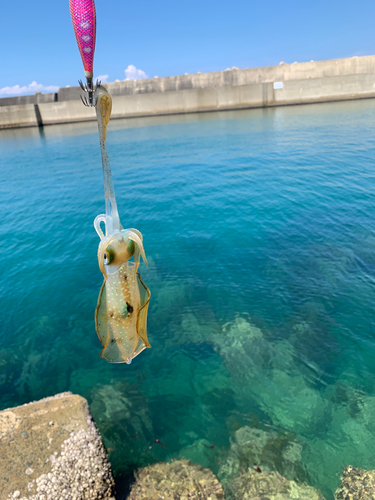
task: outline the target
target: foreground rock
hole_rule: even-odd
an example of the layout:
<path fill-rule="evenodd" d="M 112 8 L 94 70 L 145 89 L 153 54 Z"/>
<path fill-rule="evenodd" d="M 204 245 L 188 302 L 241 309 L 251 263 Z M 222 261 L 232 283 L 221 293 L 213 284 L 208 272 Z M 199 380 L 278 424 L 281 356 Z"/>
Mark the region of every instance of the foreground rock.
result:
<path fill-rule="evenodd" d="M 320 492 L 304 483 L 297 483 L 286 479 L 276 472 L 263 472 L 259 473 L 249 469 L 248 472 L 240 475 L 233 483 L 231 494 L 226 496 L 226 498 L 231 497 L 237 500 L 325 500 Z"/>
<path fill-rule="evenodd" d="M 339 488 L 335 491 L 335 500 L 375 500 L 375 470 L 368 471 L 348 465 L 343 471 Z"/>
<path fill-rule="evenodd" d="M 224 495 L 223 490 L 221 485 L 214 474 L 209 470 L 185 460 L 168 463 L 162 462 L 140 469 L 136 474 L 136 480 L 132 487 L 128 500 L 190 500 L 224 500 Z"/>
<path fill-rule="evenodd" d="M 63 393 L 39 401 L 0 412 L 0 484 L 1 498 L 15 498 L 27 500 L 79 500 L 88 499 L 92 500 L 113 498 L 114 490 L 114 482 L 107 456 L 98 431 L 89 412 L 87 401 L 80 396 L 69 393 Z"/>

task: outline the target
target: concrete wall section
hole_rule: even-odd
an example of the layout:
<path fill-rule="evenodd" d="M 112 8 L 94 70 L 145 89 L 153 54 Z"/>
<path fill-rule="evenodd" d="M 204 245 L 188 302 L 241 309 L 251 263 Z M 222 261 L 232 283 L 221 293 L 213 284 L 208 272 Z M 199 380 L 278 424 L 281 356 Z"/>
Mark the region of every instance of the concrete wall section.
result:
<path fill-rule="evenodd" d="M 76 87 L 71 87 L 59 88 L 57 95 L 57 99 L 59 102 L 61 101 L 76 100 L 80 100 L 80 95 L 84 93 L 83 92 L 79 86 L 74 86 Z"/>
<path fill-rule="evenodd" d="M 20 96 L 1 98 L 0 101 L 0 107 L 5 106 L 23 105 L 28 104 L 33 104 L 49 102 L 54 102 L 58 100 L 58 93 L 50 93 L 46 94 L 36 93 L 37 94 Z"/>
<path fill-rule="evenodd" d="M 43 125 L 58 123 L 68 123 L 80 121 L 88 121 L 96 119 L 95 109 L 91 107 L 85 107 L 80 100 L 78 101 L 70 101 L 39 104 L 39 109 L 42 122 Z"/>
<path fill-rule="evenodd" d="M 282 105 L 295 104 L 375 97 L 375 74 L 368 75 L 352 75 L 290 81 L 282 82 L 283 87 L 275 90 L 273 83 L 263 83 L 235 86 L 227 86 L 215 88 L 185 90 L 155 94 L 142 94 L 114 97 L 112 116 L 114 118 L 157 115 L 222 110 L 254 108 Z"/>
<path fill-rule="evenodd" d="M 364 97 L 375 97 L 375 74 L 368 74 L 365 75 L 330 76 L 330 77 L 305 80 L 285 81 L 282 89 L 275 89 L 273 92 L 273 99 L 269 100 L 268 105 L 295 104 L 302 103 L 352 99 Z"/>
<path fill-rule="evenodd" d="M 12 128 L 34 126 L 38 126 L 38 123 L 35 111 L 35 104 L 25 104 L 27 105 L 5 106 L 0 107 L 0 128 Z"/>
<path fill-rule="evenodd" d="M 172 92 L 183 90 L 187 90 L 228 86 L 235 86 L 270 82 L 320 78 L 332 76 L 344 76 L 352 74 L 360 74 L 375 73 L 375 56 L 363 56 L 350 58 L 311 62 L 287 64 L 256 68 L 227 70 L 219 72 L 186 75 L 131 81 L 116 82 L 104 84 L 113 97 L 118 96 L 140 94 Z M 78 100 L 81 90 L 79 86 L 59 89 L 58 100 Z"/>
<path fill-rule="evenodd" d="M 209 111 L 216 110 L 255 107 L 259 107 L 263 105 L 262 83 L 253 85 L 202 89 L 187 90 L 156 94 L 142 94 L 127 96 L 121 96 L 113 98 L 113 106 L 112 117 L 114 118 L 157 115 Z"/>
<path fill-rule="evenodd" d="M 277 66 L 172 77 L 166 78 L 110 83 L 106 85 L 113 98 L 113 118 L 161 115 L 247 108 L 375 97 L 375 56 L 362 57 Z M 56 94 L 25 96 L 38 102 L 21 105 L 0 106 L 0 128 L 22 127 L 95 120 L 95 109 L 84 107 L 79 98 L 81 91 L 79 87 L 60 89 L 55 102 Z"/>
<path fill-rule="evenodd" d="M 170 92 L 217 87 L 246 85 L 257 83 L 267 83 L 277 81 L 312 79 L 333 76 L 343 76 L 375 73 L 375 56 L 363 56 L 350 58 L 287 64 L 283 63 L 276 66 L 242 69 L 235 69 L 218 72 L 175 76 L 132 81 L 124 81 L 105 84 L 112 96 Z M 60 88 L 57 94 L 38 94 L 5 98 L 0 99 L 0 107 L 3 106 L 77 100 L 82 92 L 79 86 Z"/>
<path fill-rule="evenodd" d="M 113 98 L 112 118 L 117 118 L 188 113 L 241 108 L 260 107 L 268 104 L 264 99 L 264 84 L 254 84 L 242 86 L 196 89 L 162 93 L 158 94 L 153 93 L 118 96 Z M 94 120 L 96 119 L 95 109 L 82 106 L 81 101 L 66 101 L 62 102 L 41 104 L 38 107 L 43 125 Z M 272 84 L 267 84 L 269 92 L 272 92 Z"/>

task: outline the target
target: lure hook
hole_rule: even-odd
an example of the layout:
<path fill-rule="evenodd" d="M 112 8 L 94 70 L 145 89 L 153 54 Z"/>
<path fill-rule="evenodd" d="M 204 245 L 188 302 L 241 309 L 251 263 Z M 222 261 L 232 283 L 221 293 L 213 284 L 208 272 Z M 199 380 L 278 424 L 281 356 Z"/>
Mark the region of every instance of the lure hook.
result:
<path fill-rule="evenodd" d="M 87 82 L 85 85 L 82 81 L 83 80 L 78 80 L 78 82 L 82 90 L 87 93 L 87 97 L 85 94 L 84 96 L 80 95 L 81 100 L 84 105 L 88 107 L 96 107 L 96 102 L 97 102 L 95 94 L 96 91 L 101 84 L 101 81 L 97 80 L 95 84 L 95 86 L 93 86 L 93 82 L 92 78 L 86 78 Z"/>

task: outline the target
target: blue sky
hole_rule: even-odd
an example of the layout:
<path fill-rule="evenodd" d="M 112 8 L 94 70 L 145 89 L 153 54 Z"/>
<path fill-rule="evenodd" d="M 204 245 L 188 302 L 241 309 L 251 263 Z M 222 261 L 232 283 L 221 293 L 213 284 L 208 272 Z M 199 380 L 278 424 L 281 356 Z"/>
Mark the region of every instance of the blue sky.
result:
<path fill-rule="evenodd" d="M 374 30 L 375 4 L 366 0 L 355 2 L 321 0 L 310 2 L 290 0 L 261 2 L 238 0 L 153 0 L 96 0 L 97 20 L 97 41 L 94 65 L 95 75 L 108 75 L 108 81 L 145 76 L 135 70 L 125 73 L 130 64 L 150 77 L 222 70 L 234 66 L 240 68 L 273 65 L 283 61 L 288 63 L 375 54 L 375 37 Z M 0 34 L 0 96 L 33 93 L 37 90 L 51 91 L 56 87 L 73 86 L 84 74 L 71 23 L 68 0 L 12 0 L 2 5 L 2 18 Z"/>

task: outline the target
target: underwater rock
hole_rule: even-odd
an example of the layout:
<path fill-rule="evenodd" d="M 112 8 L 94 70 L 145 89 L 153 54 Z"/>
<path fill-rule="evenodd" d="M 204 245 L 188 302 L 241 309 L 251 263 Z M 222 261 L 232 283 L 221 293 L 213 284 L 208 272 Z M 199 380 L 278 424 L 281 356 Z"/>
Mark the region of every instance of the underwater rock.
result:
<path fill-rule="evenodd" d="M 128 462 L 132 462 L 146 450 L 148 444 L 154 437 L 152 422 L 146 399 L 136 384 L 118 382 L 114 384 L 103 384 L 95 386 L 92 390 L 91 395 L 90 409 L 96 421 L 106 446 L 110 452 L 110 458 L 116 462 L 119 467 L 126 468 Z"/>
<path fill-rule="evenodd" d="M 114 500 L 114 482 L 109 462 L 99 433 L 92 419 L 86 399 L 68 392 L 0 412 L 0 490 L 2 499 L 20 498 L 18 500 L 61 500 L 84 500 L 91 499 Z"/>
<path fill-rule="evenodd" d="M 154 294 L 154 301 L 156 305 L 154 314 L 156 314 L 157 318 L 165 318 L 165 316 L 171 316 L 173 311 L 181 311 L 182 306 L 189 304 L 191 293 L 190 286 L 177 282 L 166 282 L 159 288 L 155 287 Z"/>
<path fill-rule="evenodd" d="M 119 382 L 115 384 L 98 385 L 92 389 L 92 400 L 90 407 L 94 415 L 96 411 L 101 419 L 109 420 L 114 425 L 119 421 L 131 421 L 132 431 L 136 433 L 147 432 L 152 432 L 152 425 L 151 418 L 148 411 L 146 399 L 136 385 Z"/>
<path fill-rule="evenodd" d="M 226 323 L 223 327 L 223 331 L 225 334 L 225 336 L 228 341 L 232 340 L 241 342 L 241 339 L 245 339 L 247 340 L 254 341 L 258 339 L 262 339 L 263 337 L 262 331 L 257 327 L 253 325 L 241 317 L 236 317 L 234 321 Z"/>
<path fill-rule="evenodd" d="M 191 342 L 199 343 L 212 342 L 216 334 L 221 331 L 220 326 L 216 321 L 214 314 L 210 314 L 211 311 L 206 306 L 206 310 L 202 311 L 199 310 L 199 319 L 189 310 L 184 311 L 181 317 L 181 326 L 177 328 L 176 335 L 176 341 L 187 340 Z M 181 329 L 183 334 L 181 336 Z"/>
<path fill-rule="evenodd" d="M 190 311 L 189 311 L 182 316 L 181 323 L 181 328 L 183 333 L 186 334 L 196 333 L 199 337 L 200 331 L 200 326 L 198 321 L 195 315 Z"/>
<path fill-rule="evenodd" d="M 192 444 L 180 450 L 179 455 L 193 463 L 206 467 L 212 470 L 216 465 L 216 450 L 215 446 L 210 443 L 207 439 L 196 439 Z"/>
<path fill-rule="evenodd" d="M 16 381 L 19 374 L 19 367 L 21 366 L 22 362 L 19 357 L 12 349 L 8 348 L 0 348 L 0 386 L 2 389 L 0 392 L 0 407 L 4 407 L 8 406 L 10 400 L 16 389 L 15 388 L 14 384 Z M 7 391 L 3 390 L 6 386 Z"/>
<path fill-rule="evenodd" d="M 375 449 L 375 396 L 364 396 L 362 391 L 357 391 L 340 383 L 335 384 L 336 392 L 332 408 L 331 417 L 327 422 L 323 435 L 318 435 L 313 439 L 309 440 L 309 445 L 303 452 L 303 459 L 310 477 L 313 484 L 319 484 L 319 488 L 326 494 L 334 492 L 338 484 L 337 474 L 343 469 L 345 457 L 349 457 L 350 461 L 368 469 L 373 468 L 373 458 L 370 450 Z"/>
<path fill-rule="evenodd" d="M 335 500 L 373 500 L 375 497 L 375 470 L 368 471 L 348 465 L 343 470 L 340 484 L 335 493 Z"/>
<path fill-rule="evenodd" d="M 245 470 L 259 467 L 263 471 L 277 471 L 292 480 L 306 480 L 306 476 L 301 462 L 302 444 L 296 440 L 294 436 L 280 434 L 273 430 L 266 431 L 245 426 L 236 431 L 231 446 L 229 454 L 226 460 L 220 467 L 218 476 L 224 487 L 231 482 Z"/>
<path fill-rule="evenodd" d="M 295 367 L 295 350 L 292 344 L 287 340 L 280 340 L 278 341 L 270 342 L 270 364 L 274 370 L 280 370 L 289 372 L 294 365 Z"/>
<path fill-rule="evenodd" d="M 194 303 L 195 307 L 193 311 L 190 304 L 182 304 L 179 310 L 169 315 L 171 319 L 168 323 L 168 333 L 163 340 L 164 348 L 174 348 L 178 345 L 183 345 L 189 343 L 193 343 L 197 344 L 204 343 L 208 343 L 215 344 L 215 338 L 217 335 L 222 336 L 222 327 L 217 321 L 214 311 L 206 304 Z"/>
<path fill-rule="evenodd" d="M 210 470 L 194 464 L 187 460 L 175 461 L 170 463 L 162 462 L 140 469 L 136 474 L 136 478 L 135 482 L 132 486 L 128 500 L 158 500 L 162 499 L 169 500 L 187 499 L 192 500 L 224 500 L 224 495 L 222 487 L 216 476 Z"/>
<path fill-rule="evenodd" d="M 318 391 L 309 386 L 303 376 L 296 372 L 291 374 L 285 372 L 280 370 L 274 369 L 269 372 L 267 387 L 259 388 L 258 399 L 261 407 L 271 418 L 273 423 L 290 431 L 302 435 L 313 433 L 320 421 L 325 421 L 329 410 L 329 406 L 319 393 Z"/>
<path fill-rule="evenodd" d="M 317 390 L 311 387 L 296 366 L 293 346 L 287 341 L 268 342 L 261 330 L 244 319 L 239 317 L 223 326 L 223 335 L 215 348 L 221 355 L 227 369 L 232 377 L 238 400 L 242 402 L 244 407 L 256 404 L 263 412 L 269 416 L 274 424 L 290 432 L 306 435 L 315 431 L 322 421 L 325 420 L 330 407 Z"/>
<path fill-rule="evenodd" d="M 237 317 L 234 321 L 223 325 L 221 336 L 216 336 L 214 340 L 216 349 L 223 358 L 228 370 L 234 378 L 240 379 L 242 386 L 244 377 L 249 384 L 256 380 L 259 376 L 259 372 L 264 368 L 270 359 L 269 352 L 269 344 L 264 338 L 260 329 L 252 325 L 243 318 Z"/>
<path fill-rule="evenodd" d="M 239 500 L 325 500 L 320 492 L 304 483 L 297 483 L 294 481 L 289 481 L 276 472 L 258 472 L 249 469 L 246 473 L 240 475 L 233 483 L 230 494 L 226 495 L 226 500 L 234 499 Z"/>

